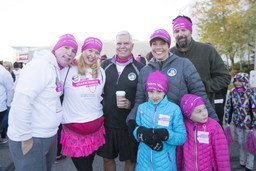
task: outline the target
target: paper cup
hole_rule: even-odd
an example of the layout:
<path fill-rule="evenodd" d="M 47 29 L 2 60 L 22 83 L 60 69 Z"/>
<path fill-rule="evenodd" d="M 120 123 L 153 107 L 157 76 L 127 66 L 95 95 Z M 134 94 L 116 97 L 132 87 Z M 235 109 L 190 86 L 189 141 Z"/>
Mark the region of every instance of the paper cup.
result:
<path fill-rule="evenodd" d="M 126 94 L 126 92 L 124 91 L 116 91 L 116 98 L 117 102 L 118 102 L 120 98 L 124 98 Z"/>

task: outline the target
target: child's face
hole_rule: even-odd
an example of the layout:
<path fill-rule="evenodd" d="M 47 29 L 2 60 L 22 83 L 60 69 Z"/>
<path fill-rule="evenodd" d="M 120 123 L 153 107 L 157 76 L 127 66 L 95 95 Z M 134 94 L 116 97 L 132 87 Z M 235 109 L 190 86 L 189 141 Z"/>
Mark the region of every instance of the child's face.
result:
<path fill-rule="evenodd" d="M 236 88 L 240 88 L 243 87 L 243 82 L 242 82 L 238 79 L 234 78 L 234 79 L 233 83 Z"/>
<path fill-rule="evenodd" d="M 157 104 L 164 98 L 165 94 L 165 93 L 161 91 L 151 90 L 153 91 L 148 91 L 148 96 L 150 100 L 151 100 L 153 104 Z"/>
<path fill-rule="evenodd" d="M 205 105 L 200 105 L 195 108 L 194 109 L 191 115 L 191 118 L 190 119 L 194 122 L 203 123 L 207 122 L 208 118 L 208 112 Z"/>

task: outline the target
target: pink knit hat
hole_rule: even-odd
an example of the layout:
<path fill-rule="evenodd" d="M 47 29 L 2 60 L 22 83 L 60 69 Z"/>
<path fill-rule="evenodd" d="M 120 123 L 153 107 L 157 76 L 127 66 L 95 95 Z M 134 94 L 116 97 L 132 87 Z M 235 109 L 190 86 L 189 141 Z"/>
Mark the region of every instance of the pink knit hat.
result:
<path fill-rule="evenodd" d="M 183 96 L 181 100 L 180 105 L 183 115 L 186 116 L 189 120 L 191 117 L 191 115 L 195 107 L 197 107 L 197 106 L 205 104 L 202 98 L 198 96 L 191 94 L 187 94 Z"/>
<path fill-rule="evenodd" d="M 54 47 L 52 51 L 54 54 L 56 50 L 63 46 L 69 46 L 74 48 L 77 53 L 78 45 L 75 39 L 75 37 L 71 34 L 65 34 L 63 35 L 59 38 L 59 39 L 57 43 Z"/>
<path fill-rule="evenodd" d="M 173 23 L 173 32 L 174 32 L 179 29 L 183 28 L 187 29 L 192 32 L 192 24 L 188 19 L 183 17 L 180 17 L 176 19 Z"/>
<path fill-rule="evenodd" d="M 154 31 L 152 35 L 150 37 L 150 45 L 152 44 L 152 40 L 156 38 L 159 38 L 163 40 L 168 43 L 168 47 L 170 47 L 171 43 L 171 38 L 169 34 L 166 30 L 162 29 L 157 29 L 159 30 Z"/>
<path fill-rule="evenodd" d="M 101 52 L 103 44 L 102 44 L 101 40 L 97 39 L 99 38 L 91 37 L 87 37 L 89 38 L 86 38 L 83 45 L 81 49 L 82 52 L 87 49 L 92 48 L 96 49 L 100 52 Z"/>
<path fill-rule="evenodd" d="M 148 76 L 146 83 L 146 90 L 147 92 L 150 91 L 154 90 L 159 91 L 163 91 L 161 92 L 167 93 L 168 89 L 168 80 L 167 76 L 158 71 L 156 71 L 152 73 Z"/>

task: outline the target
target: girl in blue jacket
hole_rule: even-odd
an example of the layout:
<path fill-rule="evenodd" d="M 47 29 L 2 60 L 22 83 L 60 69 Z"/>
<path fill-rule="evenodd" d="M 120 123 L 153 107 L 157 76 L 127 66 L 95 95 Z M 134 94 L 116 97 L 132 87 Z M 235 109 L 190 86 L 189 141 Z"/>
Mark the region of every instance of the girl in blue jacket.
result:
<path fill-rule="evenodd" d="M 177 145 L 181 145 L 185 142 L 186 138 L 186 132 L 180 107 L 174 103 L 170 102 L 166 97 L 166 93 L 168 89 L 168 81 L 167 76 L 158 71 L 157 71 L 150 74 L 147 79 L 146 86 L 146 90 L 148 94 L 149 100 L 146 102 L 139 105 L 136 117 L 136 122 L 138 125 L 134 131 L 133 134 L 136 140 L 139 141 L 138 153 L 137 158 L 136 171 L 143 171 L 141 170 L 150 171 L 176 171 L 176 157 L 175 153 Z"/>

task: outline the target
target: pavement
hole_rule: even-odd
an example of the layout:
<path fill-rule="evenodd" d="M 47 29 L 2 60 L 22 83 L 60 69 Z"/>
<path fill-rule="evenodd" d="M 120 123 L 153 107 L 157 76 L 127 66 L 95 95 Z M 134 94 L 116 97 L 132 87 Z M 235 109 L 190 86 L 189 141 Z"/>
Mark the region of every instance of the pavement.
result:
<path fill-rule="evenodd" d="M 0 163 L 2 167 L 2 170 L 0 168 L 0 171 L 10 171 L 14 171 L 15 169 L 9 150 L 8 143 L 4 144 L 0 144 Z M 239 146 L 235 138 L 235 142 L 231 145 L 229 147 L 230 157 L 231 163 L 231 167 L 232 171 L 243 171 L 239 164 Z M 53 164 L 52 169 L 52 171 L 76 171 L 76 169 L 71 160 L 70 157 L 67 157 L 66 159 L 57 164 Z M 93 167 L 94 171 L 103 171 L 103 163 L 102 158 L 96 155 L 95 158 L 93 165 Z M 116 159 L 117 167 L 117 171 L 123 171 L 124 166 L 124 162 L 121 162 Z M 254 171 L 256 171 L 256 166 L 254 167 Z M 256 164 L 256 160 L 255 163 Z"/>

